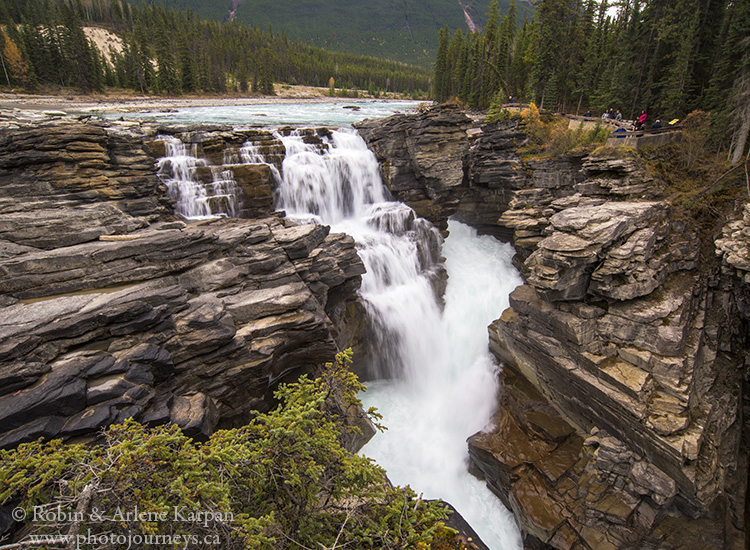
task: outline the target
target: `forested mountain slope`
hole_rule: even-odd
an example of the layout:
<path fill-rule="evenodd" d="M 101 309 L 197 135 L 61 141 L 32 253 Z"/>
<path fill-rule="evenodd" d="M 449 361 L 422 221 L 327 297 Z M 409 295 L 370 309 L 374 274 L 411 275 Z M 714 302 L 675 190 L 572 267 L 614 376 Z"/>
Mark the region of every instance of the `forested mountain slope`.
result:
<path fill-rule="evenodd" d="M 135 0 L 133 4 L 153 4 L 181 10 L 189 8 L 202 18 L 224 21 L 234 15 L 236 21 L 266 30 L 270 27 L 276 32 L 283 32 L 292 40 L 301 40 L 312 45 L 343 52 L 368 55 L 431 67 L 434 62 L 438 44 L 438 30 L 444 28 L 470 30 L 470 24 L 480 29 L 485 25 L 491 0 L 351 0 L 344 2 L 333 0 L 237 0 L 230 2 L 217 2 L 213 0 Z M 534 8 L 525 0 L 518 1 L 518 20 L 521 24 L 526 16 L 531 17 Z M 506 13 L 511 0 L 501 0 L 499 4 L 501 13 Z"/>
<path fill-rule="evenodd" d="M 35 0 L 0 0 L 0 53 L 3 57 L 6 71 L 2 74 L 7 85 L 33 91 L 43 87 L 76 87 L 86 92 L 101 91 L 106 87 L 131 89 L 138 92 L 177 95 L 185 93 L 244 93 L 249 91 L 274 94 L 274 82 L 327 87 L 335 81 L 335 87 L 344 91 L 351 88 L 366 90 L 377 97 L 382 92 L 399 92 L 420 98 L 430 87 L 430 70 L 401 62 L 326 50 L 288 39 L 281 33 L 271 32 L 235 22 L 203 20 L 190 10 L 179 10 L 152 5 L 138 7 L 122 0 L 54 0 L 42 2 Z M 91 34 L 102 30 L 116 36 L 102 52 L 88 41 Z"/>

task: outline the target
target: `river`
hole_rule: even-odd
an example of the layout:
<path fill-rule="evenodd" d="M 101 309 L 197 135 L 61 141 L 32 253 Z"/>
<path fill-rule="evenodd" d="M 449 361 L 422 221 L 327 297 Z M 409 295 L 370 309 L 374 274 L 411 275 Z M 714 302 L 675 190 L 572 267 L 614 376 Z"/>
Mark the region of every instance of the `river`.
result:
<path fill-rule="evenodd" d="M 452 220 L 444 243 L 436 229 L 403 204 L 392 201 L 381 180 L 378 161 L 354 129 L 334 130 L 323 146 L 303 142 L 300 134 L 276 135 L 285 144 L 286 154 L 279 177 L 278 206 L 299 222 L 331 224 L 332 231 L 352 234 L 367 270 L 359 293 L 378 333 L 375 353 L 381 379 L 370 383 L 362 397 L 366 407 L 377 406 L 388 430 L 375 436 L 361 451 L 384 467 L 393 483 L 410 486 L 426 498 L 440 498 L 454 505 L 492 550 L 520 550 L 521 538 L 511 514 L 482 482 L 468 474 L 467 437 L 486 427 L 495 406 L 498 387 L 497 366 L 489 352 L 487 327 L 508 305 L 508 295 L 521 281 L 511 262 L 513 248 Z M 314 111 L 322 109 L 314 125 L 326 125 L 331 111 L 347 111 L 348 125 L 354 122 L 351 109 L 345 110 L 341 104 L 306 104 L 307 113 L 300 121 L 287 115 L 284 124 L 313 124 Z M 435 279 L 445 269 L 449 277 L 443 307 L 433 291 Z M 202 113 L 203 121 L 215 122 L 229 114 Z M 390 105 L 375 116 L 387 116 L 388 110 L 406 107 Z M 172 154 L 185 156 L 185 149 L 174 145 Z M 231 122 L 241 125 L 248 120 L 235 118 Z M 262 162 L 263 158 L 248 157 L 249 162 Z M 200 209 L 192 209 L 196 217 L 202 217 Z"/>

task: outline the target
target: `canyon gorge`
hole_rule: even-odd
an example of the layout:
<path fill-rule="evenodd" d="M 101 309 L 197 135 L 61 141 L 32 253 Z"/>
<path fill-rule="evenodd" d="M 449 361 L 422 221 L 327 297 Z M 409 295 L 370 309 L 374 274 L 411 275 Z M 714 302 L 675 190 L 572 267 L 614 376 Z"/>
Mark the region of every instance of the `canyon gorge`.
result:
<path fill-rule="evenodd" d="M 716 235 L 708 234 L 667 198 L 663 184 L 630 149 L 601 147 L 592 153 L 521 158 L 517 151 L 527 138 L 519 121 L 485 126 L 455 107 L 441 106 L 354 124 L 378 161 L 389 193 L 445 234 L 452 218 L 514 245 L 514 262 L 524 281 L 510 295 L 510 304 L 488 328 L 490 349 L 503 367 L 496 411 L 489 428 L 468 438 L 470 468 L 513 513 L 527 548 L 583 549 L 646 548 L 745 548 L 748 517 L 748 321 L 750 313 L 750 205 Z M 322 224 L 299 224 L 278 210 L 278 175 L 289 147 L 283 139 L 293 134 L 300 143 L 326 148 L 332 137 L 330 129 L 272 130 L 214 125 L 184 125 L 67 117 L 0 128 L 0 449 L 41 437 L 91 442 L 101 428 L 130 417 L 149 425 L 173 422 L 193 437 L 206 437 L 217 429 L 238 426 L 274 405 L 272 390 L 280 383 L 316 371 L 339 350 L 352 346 L 361 377 L 378 369 L 370 324 L 360 294 L 365 266 L 353 237 Z M 206 220 L 184 220 L 172 185 L 187 165 L 195 182 L 213 189 L 204 199 Z M 420 255 L 438 295 L 445 283 L 437 237 Z M 365 424 L 364 437 L 348 442 L 357 450 L 373 431 Z M 420 231 L 416 217 L 406 214 L 407 231 Z M 218 209 L 233 216 L 209 218 Z"/>

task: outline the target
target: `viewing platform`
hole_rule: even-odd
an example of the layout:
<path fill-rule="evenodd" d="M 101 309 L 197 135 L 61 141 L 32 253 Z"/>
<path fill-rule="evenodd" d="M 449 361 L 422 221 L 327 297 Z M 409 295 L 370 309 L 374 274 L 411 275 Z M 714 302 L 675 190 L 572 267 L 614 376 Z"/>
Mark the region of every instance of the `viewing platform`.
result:
<path fill-rule="evenodd" d="M 681 137 L 681 127 L 677 125 L 668 125 L 655 129 L 636 130 L 634 121 L 605 118 L 570 115 L 564 115 L 569 121 L 569 129 L 574 130 L 580 128 L 582 122 L 584 131 L 592 129 L 598 124 L 611 127 L 613 132 L 607 140 L 606 146 L 626 146 L 637 150 L 643 147 L 657 147 L 665 145 Z"/>
<path fill-rule="evenodd" d="M 568 126 L 571 131 L 581 128 L 586 131 L 596 128 L 597 124 L 611 128 L 611 133 L 606 143 L 607 146 L 626 146 L 638 150 L 644 147 L 659 147 L 681 138 L 681 126 L 666 124 L 663 128 L 635 130 L 635 122 L 631 120 L 618 120 L 610 118 L 604 118 L 589 116 L 583 116 L 567 114 L 563 116 L 569 120 Z M 503 109 L 519 112 L 530 107 L 528 103 L 515 103 L 503 103 Z"/>

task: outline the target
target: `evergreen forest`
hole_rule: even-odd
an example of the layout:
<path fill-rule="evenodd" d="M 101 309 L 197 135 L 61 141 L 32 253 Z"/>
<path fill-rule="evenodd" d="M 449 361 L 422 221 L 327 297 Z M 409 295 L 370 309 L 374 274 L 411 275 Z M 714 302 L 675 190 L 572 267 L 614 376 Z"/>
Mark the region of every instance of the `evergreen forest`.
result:
<path fill-rule="evenodd" d="M 511 100 L 535 103 L 539 108 L 562 113 L 583 114 L 589 110 L 598 115 L 609 109 L 620 110 L 626 119 L 634 119 L 644 110 L 651 121 L 679 119 L 696 110 L 711 112 L 713 127 L 724 131 L 728 140 L 741 138 L 750 128 L 750 3 L 746 0 L 621 0 L 613 4 L 591 0 L 539 0 L 534 17 L 517 27 L 517 12 L 514 4 L 501 14 L 496 1 L 491 5 L 487 24 L 482 32 L 465 34 L 459 29 L 452 34 L 448 28 L 441 30 L 435 69 L 434 94 L 438 102 L 456 98 L 470 108 L 486 109 L 494 102 L 501 105 Z"/>
<path fill-rule="evenodd" d="M 284 32 L 292 39 L 330 50 L 386 58 L 431 68 L 434 62 L 439 29 L 444 26 L 466 30 L 472 27 L 482 28 L 486 23 L 489 0 L 433 0 L 425 1 L 405 0 L 318 0 L 301 2 L 297 0 L 240 0 L 233 2 L 217 2 L 213 0 L 130 0 L 134 4 L 152 4 L 181 9 L 189 7 L 201 17 L 220 21 L 233 18 L 240 22 L 264 29 L 272 28 Z M 520 17 L 533 14 L 533 6 L 526 0 L 521 0 L 518 5 Z M 505 9 L 511 0 L 499 0 L 501 9 Z"/>
<path fill-rule="evenodd" d="M 189 10 L 177 11 L 152 5 L 134 6 L 122 0 L 0 0 L 0 50 L 4 72 L 0 76 L 0 83 L 33 91 L 41 87 L 77 88 L 84 92 L 102 91 L 106 87 L 131 89 L 138 92 L 174 95 L 193 93 L 255 92 L 273 94 L 273 82 L 364 90 L 374 95 L 384 92 L 401 92 L 417 97 L 429 90 L 432 75 L 429 70 L 378 58 L 331 52 L 290 40 L 285 36 L 234 22 L 204 21 Z M 85 27 L 102 27 L 118 36 L 121 42 L 104 54 L 95 47 L 85 33 Z"/>

